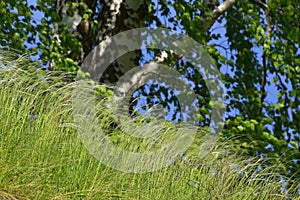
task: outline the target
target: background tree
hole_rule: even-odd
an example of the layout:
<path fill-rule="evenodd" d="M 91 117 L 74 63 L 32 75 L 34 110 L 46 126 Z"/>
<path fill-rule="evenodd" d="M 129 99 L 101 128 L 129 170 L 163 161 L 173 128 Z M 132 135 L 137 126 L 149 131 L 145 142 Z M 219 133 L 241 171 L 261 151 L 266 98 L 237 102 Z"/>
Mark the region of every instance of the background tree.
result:
<path fill-rule="evenodd" d="M 297 177 L 299 173 L 300 143 L 300 128 L 299 123 L 300 117 L 299 104 L 300 58 L 299 54 L 300 30 L 300 3 L 292 0 L 274 0 L 262 1 L 258 0 L 192 1 L 166 1 L 137 0 L 127 1 L 122 0 L 114 1 L 107 0 L 77 1 L 60 1 L 40 0 L 35 3 L 13 0 L 0 3 L 0 17 L 4 23 L 0 23 L 0 41 L 1 47 L 20 50 L 20 53 L 28 52 L 41 62 L 41 65 L 49 70 L 56 70 L 75 71 L 79 70 L 83 60 L 95 46 L 109 37 L 123 31 L 139 27 L 164 27 L 184 33 L 203 45 L 211 56 L 222 73 L 223 80 L 227 88 L 227 111 L 225 127 L 221 138 L 228 139 L 233 143 L 237 145 L 235 150 L 250 155 L 261 155 L 273 158 L 272 162 L 282 163 L 281 172 Z M 162 52 L 158 50 L 148 50 L 146 54 L 140 51 L 135 51 L 113 63 L 100 81 L 113 84 L 132 66 L 145 63 L 152 60 L 157 60 L 175 69 L 186 77 L 188 81 L 193 83 L 193 89 L 199 98 L 200 106 L 200 126 L 209 125 L 210 117 L 209 94 L 202 78 L 192 65 L 180 57 L 169 52 Z M 169 110 L 178 108 L 178 104 L 174 95 L 168 95 L 168 90 L 160 85 L 149 84 L 150 92 L 143 87 L 135 94 L 142 95 L 147 95 L 151 93 L 162 100 L 161 91 L 168 99 L 163 105 Z M 172 116 L 172 120 L 176 120 L 177 115 L 175 110 Z M 155 104 L 156 100 L 148 99 L 148 103 Z M 36 15 L 44 15 L 41 19 L 37 19 Z"/>

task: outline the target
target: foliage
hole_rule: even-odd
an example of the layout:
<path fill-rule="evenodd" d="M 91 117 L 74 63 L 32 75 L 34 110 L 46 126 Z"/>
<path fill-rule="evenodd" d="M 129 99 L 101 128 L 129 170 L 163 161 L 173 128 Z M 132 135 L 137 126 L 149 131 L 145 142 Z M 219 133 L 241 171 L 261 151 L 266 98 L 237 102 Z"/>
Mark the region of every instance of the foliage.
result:
<path fill-rule="evenodd" d="M 110 11 L 110 8 L 119 8 L 112 6 L 112 1 L 77 1 L 72 3 L 67 0 L 68 16 L 82 16 L 80 24 L 74 27 L 75 18 L 69 23 L 63 23 L 66 16 L 61 13 L 60 1 L 39 0 L 36 5 L 28 5 L 28 1 L 14 1 L 0 2 L 0 16 L 4 23 L 0 24 L 0 46 L 10 49 L 18 49 L 23 53 L 27 52 L 37 57 L 43 66 L 51 70 L 78 71 L 82 61 L 87 55 L 103 38 L 127 29 L 139 26 L 155 26 L 169 28 L 186 34 L 204 46 L 222 72 L 222 77 L 227 89 L 227 111 L 225 128 L 221 135 L 223 139 L 228 139 L 235 145 L 233 150 L 250 155 L 261 155 L 265 158 L 269 157 L 273 160 L 270 164 L 280 163 L 280 172 L 295 178 L 299 177 L 300 139 L 299 83 L 300 79 L 300 56 L 299 52 L 300 34 L 300 5 L 298 1 L 288 0 L 271 0 L 267 1 L 253 0 L 242 0 L 236 1 L 223 12 L 215 9 L 230 1 L 171 1 L 163 0 L 158 2 L 149 0 L 141 1 L 146 7 L 146 14 L 127 15 L 133 11 L 123 6 L 125 2 L 121 1 L 122 13 Z M 188 81 L 194 83 L 194 89 L 199 98 L 201 126 L 206 126 L 210 123 L 209 112 L 209 93 L 200 75 L 193 66 L 182 58 L 169 54 L 163 63 L 172 67 L 185 76 Z M 166 89 L 158 90 L 153 86 L 150 93 L 160 97 L 160 92 L 167 93 Z M 154 58 L 159 57 L 162 52 L 149 50 L 149 54 Z M 150 58 L 144 55 L 136 54 L 141 62 Z M 37 11 L 44 15 L 39 22 L 35 17 Z M 133 22 L 137 24 L 126 26 L 125 22 Z M 150 95 L 145 93 L 143 87 L 139 94 Z M 171 96 L 171 100 L 176 106 L 176 101 Z M 87 23 L 88 29 L 81 28 Z M 117 71 L 107 72 L 112 75 Z M 109 21 L 110 17 L 117 19 Z M 138 15 L 137 19 L 131 18 Z M 114 26 L 113 21 L 119 26 Z"/>

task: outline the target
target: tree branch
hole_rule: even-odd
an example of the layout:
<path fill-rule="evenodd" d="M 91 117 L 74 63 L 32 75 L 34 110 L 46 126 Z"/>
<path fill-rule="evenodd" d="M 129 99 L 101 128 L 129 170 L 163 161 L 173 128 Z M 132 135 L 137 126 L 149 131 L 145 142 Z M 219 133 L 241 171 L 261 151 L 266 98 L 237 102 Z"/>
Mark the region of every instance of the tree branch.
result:
<path fill-rule="evenodd" d="M 265 87 L 267 80 L 267 63 L 265 51 L 263 51 L 262 58 L 263 71 L 263 75 L 261 85 L 261 105 L 260 109 L 259 114 L 262 114 L 263 103 L 264 103 L 266 96 Z"/>
<path fill-rule="evenodd" d="M 216 19 L 227 11 L 236 1 L 237 0 L 227 0 L 225 1 L 215 9 L 208 13 L 204 15 L 204 18 L 202 18 L 203 22 L 203 26 L 201 30 L 203 32 L 207 32 L 211 27 L 214 23 Z M 168 54 L 165 52 L 161 53 L 163 54 L 158 55 L 155 59 L 156 60 L 162 62 L 168 57 Z"/>
<path fill-rule="evenodd" d="M 271 24 L 271 19 L 269 11 L 269 9 L 268 5 L 260 0 L 250 0 L 260 6 L 265 12 L 268 29 L 267 31 L 268 33 L 268 38 L 270 41 L 271 37 L 271 31 L 272 33 Z"/>
<path fill-rule="evenodd" d="M 267 4 L 259 0 L 252 0 L 253 2 L 257 4 L 261 7 L 263 8 L 261 9 L 268 10 L 269 9 Z"/>
<path fill-rule="evenodd" d="M 236 1 L 237 0 L 227 0 L 225 1 L 215 9 L 211 12 L 213 13 L 213 18 L 215 19 L 221 15 L 231 7 Z"/>

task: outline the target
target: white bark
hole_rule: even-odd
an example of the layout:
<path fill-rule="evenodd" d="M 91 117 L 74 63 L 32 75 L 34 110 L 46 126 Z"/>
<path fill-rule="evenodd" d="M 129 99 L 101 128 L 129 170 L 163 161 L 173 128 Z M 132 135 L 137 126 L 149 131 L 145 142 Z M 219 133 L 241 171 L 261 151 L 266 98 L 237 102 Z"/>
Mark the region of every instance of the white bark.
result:
<path fill-rule="evenodd" d="M 235 0 L 226 0 L 215 9 L 212 12 L 215 20 L 218 16 L 219 16 L 223 14 L 227 10 L 237 1 Z"/>

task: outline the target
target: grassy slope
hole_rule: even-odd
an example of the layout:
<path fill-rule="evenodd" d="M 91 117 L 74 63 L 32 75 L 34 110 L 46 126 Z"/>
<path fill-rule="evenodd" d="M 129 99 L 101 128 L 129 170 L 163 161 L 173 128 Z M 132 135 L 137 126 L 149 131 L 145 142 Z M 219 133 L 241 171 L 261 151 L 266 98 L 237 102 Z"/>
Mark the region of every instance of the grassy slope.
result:
<path fill-rule="evenodd" d="M 248 163 L 239 158 L 230 156 L 218 160 L 213 152 L 210 157 L 203 160 L 191 156 L 185 159 L 180 159 L 172 166 L 155 172 L 140 174 L 119 172 L 104 165 L 90 155 L 78 137 L 73 121 L 71 100 L 72 90 L 72 83 L 64 87 L 58 83 L 54 86 L 46 85 L 37 75 L 38 71 L 32 72 L 21 70 L 20 66 L 29 65 L 25 59 L 20 59 L 4 71 L 0 71 L 1 82 L 0 87 L 0 199 L 131 199 L 255 199 L 285 199 L 277 175 L 271 172 L 271 167 L 254 175 L 258 163 L 253 161 Z M 108 123 L 103 117 L 101 122 L 104 128 L 109 126 L 104 125 Z M 56 78 L 48 76 L 49 80 Z M 35 114 L 39 115 L 35 118 Z"/>

